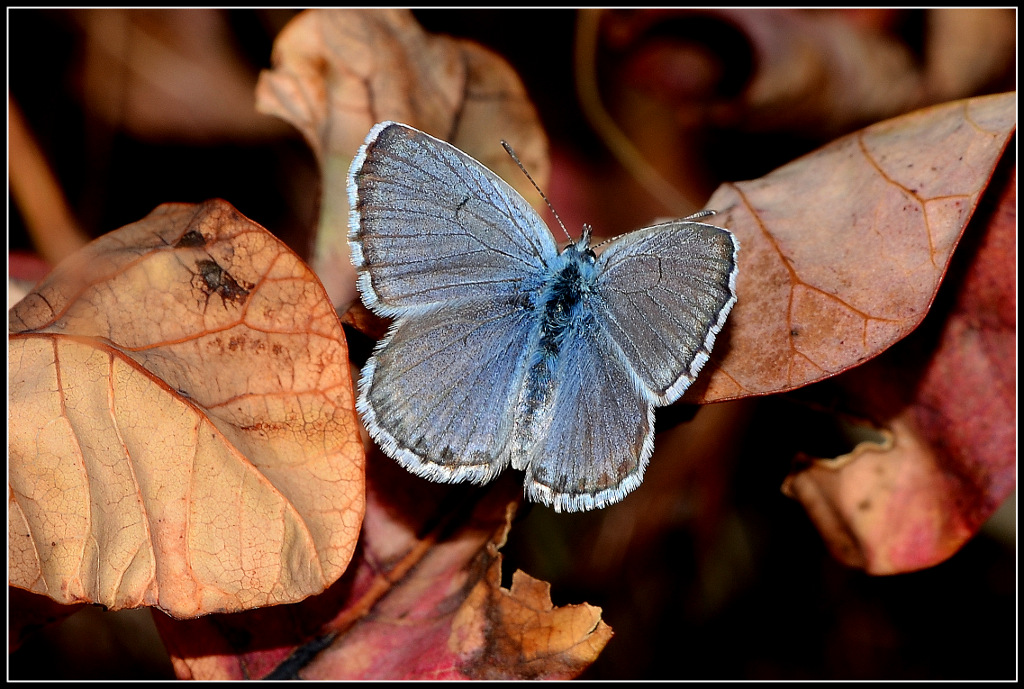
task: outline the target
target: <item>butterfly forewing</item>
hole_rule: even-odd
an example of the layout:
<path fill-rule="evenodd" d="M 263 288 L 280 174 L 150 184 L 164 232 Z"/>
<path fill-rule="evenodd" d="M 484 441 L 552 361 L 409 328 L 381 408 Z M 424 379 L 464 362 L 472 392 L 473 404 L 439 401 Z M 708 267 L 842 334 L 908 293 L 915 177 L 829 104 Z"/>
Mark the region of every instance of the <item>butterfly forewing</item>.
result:
<path fill-rule="evenodd" d="M 360 289 L 369 307 L 387 315 L 464 297 L 503 296 L 519 293 L 524 281 L 537 280 L 558 252 L 548 227 L 519 194 L 481 164 L 449 144 L 401 124 L 386 122 L 374 127 L 352 165 L 349 178 L 350 228 L 353 262 L 360 273 Z"/>
<path fill-rule="evenodd" d="M 702 223 L 679 221 L 655 226 L 627 234 L 610 243 L 598 259 L 599 276 L 598 283 L 599 299 L 595 300 L 597 320 L 620 349 L 629 367 L 656 404 L 666 404 L 678 399 L 694 379 L 708 357 L 715 338 L 735 300 L 736 259 L 738 244 L 732 234 L 720 228 Z"/>

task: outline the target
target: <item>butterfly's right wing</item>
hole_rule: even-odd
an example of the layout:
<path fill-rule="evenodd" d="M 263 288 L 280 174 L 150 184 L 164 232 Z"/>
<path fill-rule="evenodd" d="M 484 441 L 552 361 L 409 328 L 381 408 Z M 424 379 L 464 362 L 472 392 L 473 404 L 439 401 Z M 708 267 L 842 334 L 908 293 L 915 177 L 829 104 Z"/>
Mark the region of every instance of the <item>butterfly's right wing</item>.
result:
<path fill-rule="evenodd" d="M 506 296 L 521 291 L 524 280 L 533 286 L 557 254 L 557 247 L 546 224 L 520 194 L 478 162 L 451 145 L 405 125 L 384 121 L 372 129 L 349 169 L 348 190 L 351 209 L 349 239 L 362 297 L 367 306 L 382 315 L 393 316 L 465 297 Z"/>
<path fill-rule="evenodd" d="M 363 370 L 357 406 L 371 435 L 383 450 L 412 472 L 435 481 L 447 482 L 470 481 L 480 483 L 490 480 L 508 464 L 513 405 L 522 386 L 531 337 L 535 339 L 535 320 L 516 298 L 491 298 L 462 301 L 453 307 L 432 308 L 411 317 L 398 318 Z"/>
<path fill-rule="evenodd" d="M 594 301 L 597 320 L 620 350 L 638 386 L 655 405 L 664 405 L 675 401 L 684 393 L 708 359 L 715 340 L 736 300 L 736 289 L 738 240 L 726 229 L 684 219 L 631 232 L 612 241 L 598 259 L 598 300 Z"/>

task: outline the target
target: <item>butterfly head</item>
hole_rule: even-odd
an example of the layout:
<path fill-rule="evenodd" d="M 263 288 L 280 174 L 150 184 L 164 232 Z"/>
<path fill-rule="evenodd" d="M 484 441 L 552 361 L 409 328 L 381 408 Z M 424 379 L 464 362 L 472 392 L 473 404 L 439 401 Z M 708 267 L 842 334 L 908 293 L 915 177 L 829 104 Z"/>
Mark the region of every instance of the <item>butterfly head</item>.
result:
<path fill-rule="evenodd" d="M 570 243 L 563 251 L 563 253 L 571 251 L 578 256 L 580 260 L 591 265 L 596 262 L 596 255 L 591 246 L 592 227 L 584 223 L 581 236 L 579 240 Z"/>

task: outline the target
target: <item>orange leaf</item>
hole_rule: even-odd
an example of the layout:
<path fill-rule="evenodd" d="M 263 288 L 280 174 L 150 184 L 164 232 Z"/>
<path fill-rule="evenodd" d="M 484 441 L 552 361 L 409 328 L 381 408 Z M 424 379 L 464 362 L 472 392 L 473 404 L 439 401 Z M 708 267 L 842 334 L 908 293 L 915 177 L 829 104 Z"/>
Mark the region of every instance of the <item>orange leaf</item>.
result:
<path fill-rule="evenodd" d="M 541 201 L 500 145 L 502 138 L 509 141 L 539 184 L 545 185 L 548 173 L 547 142 L 535 111 L 514 71 L 503 59 L 473 42 L 425 33 L 408 10 L 336 9 L 305 11 L 290 22 L 276 39 L 272 59 L 274 69 L 262 72 L 257 88 L 257 109 L 284 119 L 300 129 L 320 162 L 322 177 L 321 214 L 316 245 L 311 262 L 341 313 L 358 297 L 346 239 L 349 213 L 346 175 L 351 161 L 373 124 L 385 120 L 399 121 L 446 140 L 475 157 L 518 187 L 527 198 Z"/>
<path fill-rule="evenodd" d="M 67 259 L 10 312 L 9 361 L 9 569 L 10 583 L 63 603 L 94 602 L 113 609 L 152 605 L 180 618 L 295 601 L 323 590 L 341 575 L 351 558 L 364 509 L 363 456 L 354 409 L 346 343 L 336 316 L 315 276 L 285 245 L 221 200 L 196 205 L 165 204 L 138 222 L 101 237 Z"/>
<path fill-rule="evenodd" d="M 977 214 L 934 308 L 921 328 L 881 357 L 834 380 L 848 409 L 883 429 L 884 443 L 862 442 L 849 455 L 830 460 L 803 457 L 784 485 L 783 490 L 803 503 L 837 559 L 877 575 L 927 568 L 950 557 L 974 534 L 1015 487 L 1016 451 L 1015 417 L 1016 287 L 1016 176 L 1014 170 L 983 203 L 986 212 Z"/>
<path fill-rule="evenodd" d="M 594 660 L 612 634 L 595 607 L 583 605 L 552 608 L 547 585 L 517 571 L 510 591 L 500 587 L 501 547 L 522 489 L 515 477 L 503 476 L 485 488 L 432 484 L 410 475 L 379 452 L 368 465 L 368 500 L 362 540 L 355 561 L 339 582 L 324 594 L 293 605 L 185 621 L 156 620 L 181 678 L 232 679 L 261 677 L 323 679 L 566 678 L 576 676 Z"/>
<path fill-rule="evenodd" d="M 737 304 L 711 358 L 719 364 L 708 368 L 686 395 L 689 400 L 706 402 L 788 390 L 830 377 L 874 357 L 911 332 L 926 314 L 961 234 L 1015 128 L 1015 93 L 969 99 L 932 107 L 883 122 L 838 140 L 759 179 L 720 186 L 706 206 L 721 211 L 714 221 L 736 233 L 741 242 Z"/>
<path fill-rule="evenodd" d="M 586 604 L 554 608 L 550 596 L 550 584 L 538 580 L 519 570 L 514 572 L 511 589 L 500 588 L 500 557 L 493 561 L 485 579 L 479 581 L 457 613 L 448 642 L 449 650 L 460 656 L 470 656 L 474 661 L 463 664 L 461 675 L 473 678 L 490 679 L 524 678 L 529 679 L 570 679 L 576 676 L 594 660 L 612 636 L 611 629 L 600 618 L 600 609 Z"/>

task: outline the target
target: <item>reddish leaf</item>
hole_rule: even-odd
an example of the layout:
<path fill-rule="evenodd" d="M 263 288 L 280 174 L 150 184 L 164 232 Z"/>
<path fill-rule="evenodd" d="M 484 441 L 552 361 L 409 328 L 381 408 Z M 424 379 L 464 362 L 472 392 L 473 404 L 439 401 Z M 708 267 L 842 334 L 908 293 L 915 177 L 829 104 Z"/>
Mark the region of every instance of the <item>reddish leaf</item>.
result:
<path fill-rule="evenodd" d="M 67 259 L 10 312 L 9 363 L 9 583 L 65 603 L 96 602 L 113 609 L 151 605 L 181 617 L 299 600 L 324 589 L 343 572 L 353 552 L 363 511 L 363 456 L 354 409 L 346 346 L 338 319 L 315 277 L 286 246 L 221 200 L 198 205 L 166 204 L 138 222 L 102 237 Z"/>
<path fill-rule="evenodd" d="M 600 621 L 598 609 L 585 605 L 552 608 L 545 584 L 516 572 L 511 590 L 500 588 L 501 547 L 521 489 L 514 477 L 502 477 L 485 489 L 428 484 L 377 453 L 368 466 L 368 503 L 361 544 L 354 564 L 338 583 L 322 595 L 294 605 L 185 621 L 157 620 L 180 677 L 200 679 L 299 676 L 309 679 L 544 678 L 572 678 L 593 661 L 610 637 L 610 629 Z"/>
<path fill-rule="evenodd" d="M 346 176 L 350 162 L 373 124 L 385 120 L 397 120 L 452 142 L 510 180 L 528 198 L 540 199 L 498 143 L 506 138 L 539 183 L 545 184 L 548 173 L 547 144 L 540 122 L 516 74 L 503 59 L 473 42 L 425 33 L 408 10 L 306 10 L 288 24 L 275 41 L 272 70 L 264 71 L 257 87 L 257 108 L 296 125 L 320 160 L 322 177 L 321 214 L 312 264 L 341 313 L 356 299 L 355 278 L 346 242 L 349 214 Z"/>
<path fill-rule="evenodd" d="M 687 394 L 689 400 L 706 402 L 792 389 L 832 376 L 877 355 L 914 329 L 927 312 L 959 238 L 1015 128 L 1015 93 L 959 101 L 926 109 L 868 127 L 754 181 L 723 185 L 706 205 L 722 211 L 715 221 L 736 233 L 741 242 L 737 304 L 711 358 L 719 363 L 705 372 Z"/>
<path fill-rule="evenodd" d="M 883 429 L 884 443 L 862 442 L 850 454 L 831 460 L 803 458 L 783 488 L 803 503 L 837 559 L 877 575 L 911 571 L 937 564 L 959 550 L 1015 487 L 1016 241 L 1016 171 L 986 196 L 986 208 L 970 226 L 958 259 L 962 259 L 953 271 L 925 325 L 885 355 L 836 379 L 849 408 Z"/>

